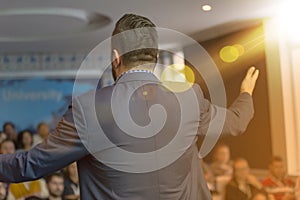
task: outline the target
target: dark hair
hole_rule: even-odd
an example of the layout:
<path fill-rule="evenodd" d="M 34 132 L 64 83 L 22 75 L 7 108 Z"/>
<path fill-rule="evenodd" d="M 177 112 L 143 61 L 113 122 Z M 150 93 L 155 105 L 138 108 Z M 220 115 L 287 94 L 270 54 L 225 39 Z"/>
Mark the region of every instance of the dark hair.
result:
<path fill-rule="evenodd" d="M 6 139 L 4 140 L 0 143 L 0 149 L 1 149 L 3 144 L 7 142 L 12 142 L 16 150 L 16 145 L 14 141 L 10 139 Z"/>
<path fill-rule="evenodd" d="M 53 173 L 45 177 L 44 178 L 47 184 L 48 183 L 49 183 L 52 179 L 54 176 L 59 177 L 63 179 L 64 179 L 64 177 L 62 173 L 60 172 L 56 172 L 54 173 Z"/>
<path fill-rule="evenodd" d="M 37 126 L 37 130 L 38 130 L 44 125 L 49 126 L 44 122 L 40 122 Z"/>
<path fill-rule="evenodd" d="M 6 122 L 3 124 L 3 128 L 2 129 L 4 133 L 6 128 L 8 126 L 10 126 L 14 129 L 15 129 L 15 125 L 11 122 Z"/>
<path fill-rule="evenodd" d="M 283 159 L 279 156 L 274 156 L 270 159 L 269 164 L 270 165 L 271 165 L 275 162 L 283 162 Z"/>
<path fill-rule="evenodd" d="M 17 139 L 18 143 L 18 148 L 23 149 L 24 148 L 23 139 L 24 134 L 27 132 L 31 135 L 32 140 L 31 145 L 33 145 L 33 133 L 29 130 L 25 130 L 21 131 L 18 135 L 18 139 L 17 137 L 18 141 Z"/>
<path fill-rule="evenodd" d="M 131 66 L 135 64 L 144 63 L 157 63 L 158 47 L 158 37 L 155 24 L 152 21 L 145 17 L 133 14 L 126 14 L 118 20 L 113 31 L 112 36 L 114 36 L 120 33 L 125 31 L 132 30 L 132 33 L 128 34 L 121 35 L 117 37 L 112 37 L 112 49 L 117 49 L 121 55 L 124 65 L 127 67 Z M 136 49 L 127 53 L 124 52 L 124 50 L 129 48 Z M 146 46 L 153 48 L 142 48 Z"/>

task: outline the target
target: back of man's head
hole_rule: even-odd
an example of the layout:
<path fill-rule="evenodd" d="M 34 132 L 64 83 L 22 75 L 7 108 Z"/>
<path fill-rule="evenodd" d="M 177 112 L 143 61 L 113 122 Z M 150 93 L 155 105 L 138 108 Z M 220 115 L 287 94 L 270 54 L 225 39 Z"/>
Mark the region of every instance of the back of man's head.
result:
<path fill-rule="evenodd" d="M 113 31 L 112 36 L 112 49 L 116 49 L 122 57 L 123 63 L 126 67 L 135 67 L 138 65 L 148 63 L 157 63 L 158 47 L 158 37 L 155 24 L 152 21 L 145 17 L 133 14 L 126 14 L 118 20 Z M 128 50 L 132 50 L 128 52 Z"/>

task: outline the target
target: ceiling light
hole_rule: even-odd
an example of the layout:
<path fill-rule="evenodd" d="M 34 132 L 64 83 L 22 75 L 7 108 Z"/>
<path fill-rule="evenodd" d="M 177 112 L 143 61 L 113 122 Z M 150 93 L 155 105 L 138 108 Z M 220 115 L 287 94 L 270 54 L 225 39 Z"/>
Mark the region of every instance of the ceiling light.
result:
<path fill-rule="evenodd" d="M 206 11 L 211 11 L 212 9 L 212 7 L 210 5 L 206 4 L 207 5 L 202 5 L 202 10 L 208 12 Z"/>

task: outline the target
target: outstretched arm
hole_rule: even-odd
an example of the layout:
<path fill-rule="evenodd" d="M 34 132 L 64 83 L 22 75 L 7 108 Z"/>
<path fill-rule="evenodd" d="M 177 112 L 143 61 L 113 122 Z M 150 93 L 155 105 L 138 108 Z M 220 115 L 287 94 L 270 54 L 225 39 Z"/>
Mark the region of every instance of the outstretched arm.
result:
<path fill-rule="evenodd" d="M 70 106 L 65 114 L 57 126 L 54 132 L 50 134 L 45 142 L 37 145 L 27 152 L 23 152 L 7 155 L 0 155 L 0 182 L 22 182 L 37 179 L 56 171 L 81 158 L 89 154 L 88 153 L 83 144 L 85 138 L 79 137 L 76 130 L 73 120 L 73 114 L 75 114 L 82 117 L 82 124 L 75 124 L 80 128 L 84 128 L 84 119 L 79 103 L 74 107 Z"/>
<path fill-rule="evenodd" d="M 225 114 L 225 120 L 221 135 L 238 135 L 246 130 L 247 127 L 254 114 L 254 109 L 252 97 L 253 90 L 254 90 L 257 78 L 258 78 L 259 72 L 255 67 L 251 67 L 248 71 L 241 85 L 240 94 L 234 102 L 228 109 L 222 108 L 212 104 L 207 100 L 202 97 L 202 101 L 200 103 L 201 116 L 200 121 L 200 135 L 213 134 L 219 134 L 217 133 L 207 133 L 209 125 L 213 126 L 215 125 L 211 123 L 222 123 L 222 118 Z"/>

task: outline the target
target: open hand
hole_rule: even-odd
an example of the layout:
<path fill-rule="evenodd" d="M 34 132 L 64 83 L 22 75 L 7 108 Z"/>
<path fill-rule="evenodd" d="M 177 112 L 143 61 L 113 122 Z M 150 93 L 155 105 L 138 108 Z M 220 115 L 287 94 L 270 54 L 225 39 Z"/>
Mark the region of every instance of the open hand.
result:
<path fill-rule="evenodd" d="M 246 92 L 250 94 L 252 96 L 253 91 L 255 87 L 256 81 L 259 75 L 259 70 L 254 67 L 250 67 L 243 81 L 242 82 L 240 92 L 242 93 Z"/>

